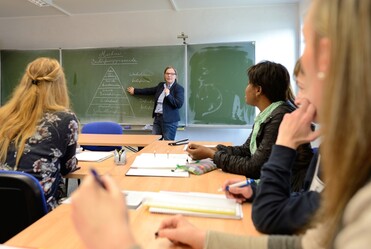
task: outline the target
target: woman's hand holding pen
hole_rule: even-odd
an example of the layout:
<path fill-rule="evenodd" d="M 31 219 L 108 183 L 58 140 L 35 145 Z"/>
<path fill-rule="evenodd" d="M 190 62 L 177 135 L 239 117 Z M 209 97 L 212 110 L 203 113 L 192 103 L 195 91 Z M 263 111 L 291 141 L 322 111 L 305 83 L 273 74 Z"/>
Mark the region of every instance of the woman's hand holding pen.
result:
<path fill-rule="evenodd" d="M 187 151 L 190 157 L 194 160 L 199 160 L 207 158 L 209 158 L 213 159 L 216 149 L 206 147 L 201 145 L 190 143 L 188 146 L 186 151 Z"/>
<path fill-rule="evenodd" d="M 158 230 L 155 235 L 157 239 L 157 237 L 166 238 L 176 244 L 181 243 L 189 246 L 194 249 L 202 249 L 204 246 L 206 236 L 206 232 L 194 226 L 181 215 L 177 215 L 170 218 L 163 220 Z"/>
<path fill-rule="evenodd" d="M 250 185 L 249 186 L 239 187 L 232 187 L 227 190 L 229 191 L 225 191 L 225 194 L 227 198 L 236 200 L 236 202 L 241 203 L 245 202 L 246 200 L 252 197 L 253 193 L 253 191 Z M 241 182 L 241 179 L 231 179 L 226 181 L 225 181 L 223 185 L 222 184 L 222 189 L 225 190 L 227 189 L 227 186 L 240 182 Z"/>
<path fill-rule="evenodd" d="M 104 176 L 100 178 L 105 188 L 98 183 L 92 175 L 87 175 L 80 187 L 76 190 L 72 196 L 72 218 L 77 232 L 87 248 L 95 249 L 116 248 L 125 248 L 136 243 L 130 231 L 126 206 L 124 196 L 112 178 L 108 176 Z M 122 217 L 119 219 L 116 217 Z"/>

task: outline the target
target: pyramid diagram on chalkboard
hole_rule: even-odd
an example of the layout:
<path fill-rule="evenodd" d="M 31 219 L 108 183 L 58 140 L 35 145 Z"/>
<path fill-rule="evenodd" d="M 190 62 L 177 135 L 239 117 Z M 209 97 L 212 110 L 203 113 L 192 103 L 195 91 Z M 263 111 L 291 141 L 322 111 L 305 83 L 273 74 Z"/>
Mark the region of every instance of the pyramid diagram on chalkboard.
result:
<path fill-rule="evenodd" d="M 92 99 L 86 112 L 87 115 L 98 117 L 135 117 L 133 109 L 128 98 L 127 93 L 121 84 L 121 82 L 117 74 L 113 68 L 109 67 L 105 74 L 94 95 Z"/>

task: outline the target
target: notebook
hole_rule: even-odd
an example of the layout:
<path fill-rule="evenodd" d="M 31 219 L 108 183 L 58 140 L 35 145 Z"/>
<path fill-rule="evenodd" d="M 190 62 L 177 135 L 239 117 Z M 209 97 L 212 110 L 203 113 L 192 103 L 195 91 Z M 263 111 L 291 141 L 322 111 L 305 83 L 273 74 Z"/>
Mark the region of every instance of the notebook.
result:
<path fill-rule="evenodd" d="M 149 212 L 153 213 L 174 214 L 181 214 L 191 216 L 195 216 L 212 218 L 235 219 L 242 219 L 243 217 L 242 206 L 234 200 L 225 198 L 225 195 L 200 193 L 191 192 L 187 193 L 179 192 L 161 192 L 156 195 L 153 195 L 145 199 L 142 204 L 146 207 L 148 207 Z"/>
<path fill-rule="evenodd" d="M 128 176 L 145 176 L 164 177 L 189 177 L 189 172 L 185 171 L 176 171 L 168 169 L 152 169 L 134 168 L 130 168 L 126 173 L 125 175 Z"/>
<path fill-rule="evenodd" d="M 77 154 L 76 153 L 76 157 L 79 161 L 98 162 L 102 161 L 113 156 L 113 154 L 112 152 L 94 151 L 84 151 Z"/>
<path fill-rule="evenodd" d="M 129 209 L 136 209 L 141 205 L 144 198 L 153 194 L 154 192 L 135 191 L 122 191 L 122 192 L 125 196 L 126 204 Z M 71 198 L 69 197 L 62 201 L 63 204 L 70 204 L 71 202 Z"/>
<path fill-rule="evenodd" d="M 179 165 L 183 165 L 190 159 L 187 154 L 164 154 L 153 152 L 155 153 L 143 153 L 137 156 L 131 166 L 131 168 L 141 168 L 162 169 L 174 169 Z"/>

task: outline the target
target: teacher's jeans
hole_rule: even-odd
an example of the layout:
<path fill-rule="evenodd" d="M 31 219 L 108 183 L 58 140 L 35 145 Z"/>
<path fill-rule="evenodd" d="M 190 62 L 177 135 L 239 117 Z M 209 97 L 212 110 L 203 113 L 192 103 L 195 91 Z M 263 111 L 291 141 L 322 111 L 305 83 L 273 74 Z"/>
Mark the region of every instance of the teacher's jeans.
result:
<path fill-rule="evenodd" d="M 153 125 L 152 134 L 158 135 L 162 135 L 161 141 L 162 140 L 175 140 L 175 137 L 178 125 L 178 122 L 164 122 L 163 120 L 163 116 L 159 114 L 156 114 Z"/>

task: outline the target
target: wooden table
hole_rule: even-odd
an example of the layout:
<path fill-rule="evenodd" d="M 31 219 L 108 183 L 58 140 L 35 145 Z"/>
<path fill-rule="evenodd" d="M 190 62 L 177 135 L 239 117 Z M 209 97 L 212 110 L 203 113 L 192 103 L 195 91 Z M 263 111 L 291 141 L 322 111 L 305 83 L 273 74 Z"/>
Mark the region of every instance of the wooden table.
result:
<path fill-rule="evenodd" d="M 129 146 L 144 147 L 161 138 L 161 135 L 136 135 L 118 134 L 120 135 L 114 134 L 79 134 L 78 143 L 80 145 L 106 146 Z"/>
<path fill-rule="evenodd" d="M 69 178 L 81 179 L 90 173 L 90 168 L 93 167 L 96 169 L 99 174 L 106 174 L 108 173 L 112 175 L 124 175 L 129 168 L 132 163 L 137 155 L 141 153 L 152 153 L 156 151 L 156 153 L 165 153 L 169 152 L 174 153 L 187 153 L 183 150 L 185 145 L 169 146 L 168 143 L 173 141 L 156 140 L 145 147 L 137 153 L 133 154 L 128 154 L 127 159 L 127 163 L 124 165 L 115 165 L 113 157 L 107 159 L 101 162 L 78 162 L 78 166 L 80 169 L 69 174 L 64 177 Z M 194 143 L 206 145 L 215 145 L 219 144 L 230 145 L 232 144 L 228 142 L 206 142 L 198 141 Z M 97 145 L 102 145 L 101 143 Z"/>
<path fill-rule="evenodd" d="M 143 147 L 148 145 L 160 139 L 162 135 L 127 135 L 123 134 L 118 135 L 108 134 L 79 134 L 78 143 L 81 145 L 107 146 L 134 146 Z M 101 162 L 78 162 L 78 166 L 80 169 L 65 176 L 65 178 L 73 178 L 80 179 L 91 172 L 88 170 L 92 167 L 96 168 L 100 174 L 109 173 L 112 169 L 116 167 L 112 158 L 107 159 Z"/>
<path fill-rule="evenodd" d="M 40 248 L 72 248 L 83 248 L 80 240 L 76 234 L 71 218 L 70 204 L 63 204 L 5 243 L 6 245 L 23 247 Z M 223 172 L 219 169 L 200 176 L 192 175 L 188 178 L 156 177 L 137 177 L 124 175 L 135 158 L 135 156 L 128 158 L 128 163 L 124 166 L 116 166 L 109 171 L 122 189 L 126 190 L 147 191 L 188 191 L 197 192 L 218 193 L 217 190 L 226 179 L 237 178 L 244 179 L 244 177 Z M 129 210 L 131 228 L 138 243 L 144 248 L 182 248 L 173 245 L 166 239 L 155 239 L 154 235 L 163 219 L 170 216 L 163 214 L 151 214 L 145 208 L 141 207 L 136 210 Z M 255 236 L 260 234 L 255 229 L 251 220 L 251 204 L 243 204 L 244 219 L 240 220 L 222 219 L 194 217 L 187 217 L 191 222 L 202 229 L 209 229 L 230 232 L 245 235 L 251 235 Z M 167 146 L 168 141 L 156 141 L 143 149 L 140 153 L 146 153 L 153 152 L 154 148 L 159 153 L 187 153 L 183 151 L 184 146 Z M 102 173 L 101 168 L 97 170 Z M 208 141 L 203 144 L 210 144 Z"/>

